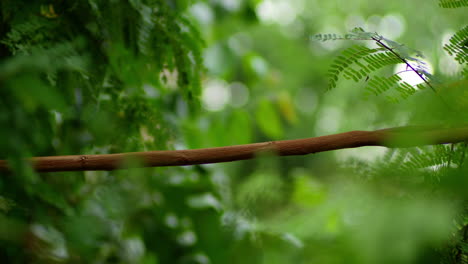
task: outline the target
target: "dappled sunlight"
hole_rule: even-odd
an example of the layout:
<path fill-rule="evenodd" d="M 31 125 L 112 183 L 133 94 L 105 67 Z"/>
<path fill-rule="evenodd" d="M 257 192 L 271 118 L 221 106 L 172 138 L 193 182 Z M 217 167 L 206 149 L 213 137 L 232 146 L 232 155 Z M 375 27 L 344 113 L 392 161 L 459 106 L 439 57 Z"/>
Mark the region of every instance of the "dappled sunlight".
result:
<path fill-rule="evenodd" d="M 297 16 L 302 10 L 304 6 L 303 0 L 294 0 L 290 1 L 282 0 L 263 0 L 256 6 L 256 11 L 261 21 L 265 23 L 277 23 L 281 25 L 286 25 L 291 24 L 295 20 Z"/>
<path fill-rule="evenodd" d="M 231 92 L 228 85 L 225 81 L 219 80 L 210 80 L 205 83 L 202 94 L 202 101 L 204 106 L 207 110 L 214 111 L 218 111 L 224 108 L 231 98 Z"/>
<path fill-rule="evenodd" d="M 211 24 L 214 20 L 214 14 L 210 6 L 207 4 L 203 2 L 200 2 L 196 3 L 190 7 L 190 13 L 202 24 L 206 25 Z"/>
<path fill-rule="evenodd" d="M 317 123 L 315 128 L 315 132 L 317 136 L 327 135 L 330 134 L 337 133 L 340 128 L 341 121 L 342 117 L 342 111 L 337 107 L 327 106 L 329 107 L 322 108 L 318 114 L 319 119 L 318 117 Z"/>
<path fill-rule="evenodd" d="M 441 72 L 446 75 L 450 76 L 454 76 L 460 73 L 462 69 L 462 66 L 455 61 L 453 57 L 448 54 L 444 49 L 442 52 L 441 50 L 441 56 L 439 60 L 439 64 L 438 67 Z M 454 34 L 455 32 L 451 31 L 447 31 L 442 35 L 441 40 L 441 45 L 444 46 L 448 44 L 450 39 Z"/>
<path fill-rule="evenodd" d="M 420 78 L 422 77 L 419 74 L 415 72 L 405 64 L 401 63 L 401 64 L 396 65 L 394 69 L 394 73 L 398 75 L 402 80 L 402 81 L 407 83 L 413 86 L 424 83 L 424 82 L 423 78 L 428 78 L 426 77 Z M 433 72 L 433 68 L 431 63 L 426 60 L 425 60 L 423 65 L 427 73 L 432 74 Z M 410 62 L 409 63 L 416 69 L 418 69 L 416 65 L 414 63 Z"/>
<path fill-rule="evenodd" d="M 348 162 L 351 160 L 358 160 L 366 162 L 371 162 L 375 161 L 383 156 L 388 149 L 383 147 L 360 147 L 362 148 L 345 149 L 338 151 L 334 152 L 334 153 L 336 157 L 339 162 Z"/>
<path fill-rule="evenodd" d="M 467 52 L 466 1 L 450 0 L 425 1 L 317 0 L 226 0 L 105 1 L 95 0 L 41 1 L 0 1 L 0 263 L 59 263 L 200 264 L 366 264 L 459 263 L 468 258 L 467 234 L 468 168 L 468 129 Z"/>
<path fill-rule="evenodd" d="M 246 105 L 248 103 L 250 94 L 249 90 L 243 83 L 237 82 L 233 82 L 235 83 L 231 83 L 229 87 L 230 87 L 231 98 L 230 102 L 232 106 L 237 107 L 242 107 Z"/>
<path fill-rule="evenodd" d="M 363 16 L 359 14 L 350 14 L 346 17 L 345 24 L 346 30 L 350 30 L 356 27 L 366 28 L 366 22 Z"/>
<path fill-rule="evenodd" d="M 317 95 L 312 88 L 308 87 L 305 87 L 299 90 L 294 98 L 294 103 L 298 111 L 299 111 L 305 114 L 311 114 L 315 112 L 317 110 L 318 106 L 318 100 Z"/>
<path fill-rule="evenodd" d="M 230 36 L 227 43 L 230 49 L 234 51 L 237 55 L 241 56 L 248 52 L 249 51 L 251 47 L 252 41 L 251 37 L 247 34 L 240 32 Z"/>
<path fill-rule="evenodd" d="M 404 34 L 406 29 L 405 20 L 402 16 L 401 14 L 388 14 L 383 17 L 380 21 L 380 22 L 376 31 L 387 38 L 394 40 L 398 39 L 398 38 Z"/>

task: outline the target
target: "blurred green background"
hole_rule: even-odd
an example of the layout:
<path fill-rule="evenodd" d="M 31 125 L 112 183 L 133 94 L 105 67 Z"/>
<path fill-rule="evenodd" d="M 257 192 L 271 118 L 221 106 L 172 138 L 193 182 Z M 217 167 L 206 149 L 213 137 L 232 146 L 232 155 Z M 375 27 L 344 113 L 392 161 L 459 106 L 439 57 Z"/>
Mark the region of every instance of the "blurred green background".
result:
<path fill-rule="evenodd" d="M 3 0 L 0 4 L 0 159 L 8 159 L 14 172 L 0 174 L 0 258 L 3 263 L 294 263 L 468 263 L 467 166 L 464 162 L 466 143 L 394 151 L 379 147 L 342 150 L 305 156 L 281 157 L 263 155 L 253 160 L 224 164 L 163 168 L 131 169 L 108 172 L 76 172 L 36 173 L 23 161 L 23 157 L 80 154 L 100 154 L 135 151 L 200 148 L 319 136 L 354 130 L 369 130 L 406 125 L 467 123 L 465 85 L 456 85 L 449 104 L 457 106 L 455 114 L 441 105 L 436 94 L 427 89 L 397 104 L 389 101 L 383 96 L 364 96 L 365 82 L 339 81 L 336 89 L 328 91 L 327 70 L 340 51 L 356 43 L 372 47 L 372 42 L 317 42 L 310 39 L 317 33 L 345 33 L 358 26 L 422 52 L 441 95 L 453 84 L 467 79 L 462 67 L 442 49 L 450 37 L 466 24 L 466 8 L 442 9 L 436 1 L 410 1 L 226 0 L 197 1 L 181 0 L 96 0 L 50 1 Z M 400 75 L 413 85 L 421 82 L 413 72 Z M 405 66 L 382 69 L 383 76 L 404 70 Z"/>

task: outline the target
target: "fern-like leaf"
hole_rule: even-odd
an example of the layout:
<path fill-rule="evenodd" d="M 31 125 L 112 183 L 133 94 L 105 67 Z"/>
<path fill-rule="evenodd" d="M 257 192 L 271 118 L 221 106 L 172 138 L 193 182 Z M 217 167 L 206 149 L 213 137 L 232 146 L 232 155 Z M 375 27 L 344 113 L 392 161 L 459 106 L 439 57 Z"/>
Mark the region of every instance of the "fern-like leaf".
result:
<path fill-rule="evenodd" d="M 440 0 L 439 2 L 439 6 L 445 8 L 455 8 L 464 7 L 468 7 L 468 0 Z"/>
<path fill-rule="evenodd" d="M 444 48 L 450 55 L 455 56 L 455 58 L 460 64 L 467 63 L 468 61 L 468 26 L 466 26 L 460 30 L 454 34 L 455 35 L 451 37 L 449 41 L 450 43 L 444 46 Z"/>
<path fill-rule="evenodd" d="M 392 53 L 388 52 L 377 52 L 382 49 L 373 49 L 378 51 L 362 57 L 362 61 L 357 61 L 355 62 L 357 69 L 352 67 L 348 67 L 343 73 L 345 78 L 349 80 L 351 79 L 357 82 L 361 80 L 367 76 L 371 73 L 386 66 L 401 63 L 401 60 L 393 55 Z"/>
<path fill-rule="evenodd" d="M 371 40 L 375 38 L 381 38 L 377 33 L 369 32 L 364 31 L 361 27 L 356 27 L 348 33 L 343 36 L 344 35 L 334 34 L 317 34 L 312 37 L 313 40 L 318 41 L 323 41 L 346 40 Z"/>
<path fill-rule="evenodd" d="M 329 85 L 329 89 L 335 88 L 340 74 L 344 73 L 345 78 L 349 79 L 353 79 L 357 82 L 369 73 L 370 71 L 369 67 L 360 62 L 361 58 L 367 57 L 375 53 L 383 50 L 382 48 L 372 49 L 359 45 L 355 45 L 343 51 L 341 55 L 337 57 L 331 66 L 328 74 L 330 81 Z M 349 67 L 354 64 L 361 68 L 359 70 L 355 70 Z"/>
<path fill-rule="evenodd" d="M 418 90 L 422 90 L 426 88 L 425 84 L 422 83 L 417 85 L 415 87 L 402 80 L 398 74 L 394 74 L 393 76 L 387 77 L 374 76 L 368 81 L 368 85 L 366 87 L 367 95 L 371 94 L 376 95 L 387 94 L 386 97 L 389 101 L 396 103 L 399 101 L 398 97 L 405 99 L 416 93 Z M 389 94 L 390 91 L 394 91 L 400 96 Z"/>
<path fill-rule="evenodd" d="M 422 54 L 394 41 L 385 38 L 375 33 L 367 32 L 360 28 L 355 28 L 350 33 L 343 36 L 335 34 L 319 34 L 314 36 L 314 39 L 319 41 L 340 40 L 368 40 L 373 41 L 377 44 L 378 48 L 370 48 L 363 46 L 355 45 L 343 51 L 341 55 L 337 57 L 331 66 L 328 72 L 329 82 L 329 89 L 334 89 L 341 75 L 346 79 L 358 82 L 364 79 L 369 80 L 367 88 L 368 94 L 372 94 L 379 95 L 390 90 L 395 90 L 401 98 L 405 99 L 413 94 L 418 90 L 423 89 L 427 86 L 433 88 L 428 81 L 431 77 L 425 67 L 425 63 L 419 58 L 423 58 Z M 370 76 L 378 70 L 388 66 L 398 64 L 405 64 L 408 71 L 412 71 L 418 75 L 425 84 L 420 84 L 415 87 L 403 81 L 398 75 L 398 73 L 388 77 Z M 387 98 L 392 101 L 398 101 L 397 96 L 387 95 Z M 414 58 L 410 54 L 416 54 Z"/>

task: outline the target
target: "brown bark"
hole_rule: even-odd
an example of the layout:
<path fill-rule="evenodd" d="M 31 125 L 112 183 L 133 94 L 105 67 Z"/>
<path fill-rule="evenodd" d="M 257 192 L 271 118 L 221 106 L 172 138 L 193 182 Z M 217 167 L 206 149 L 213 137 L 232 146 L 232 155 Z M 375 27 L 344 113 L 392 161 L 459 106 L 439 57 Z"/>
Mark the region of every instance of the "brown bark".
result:
<path fill-rule="evenodd" d="M 413 127 L 402 127 L 385 129 L 373 131 L 354 131 L 325 136 L 301 139 L 277 141 L 211 148 L 186 150 L 173 150 L 94 155 L 77 155 L 38 157 L 29 159 L 35 170 L 40 172 L 73 171 L 104 170 L 122 169 L 127 160 L 138 160 L 141 167 L 180 166 L 227 162 L 250 159 L 260 152 L 265 151 L 271 151 L 280 156 L 303 155 L 333 150 L 366 146 L 401 147 L 408 147 L 437 144 L 454 143 L 468 140 L 468 127 L 450 128 L 439 128 L 423 126 L 415 126 Z M 0 171 L 8 171 L 9 167 L 7 161 L 0 159 Z"/>

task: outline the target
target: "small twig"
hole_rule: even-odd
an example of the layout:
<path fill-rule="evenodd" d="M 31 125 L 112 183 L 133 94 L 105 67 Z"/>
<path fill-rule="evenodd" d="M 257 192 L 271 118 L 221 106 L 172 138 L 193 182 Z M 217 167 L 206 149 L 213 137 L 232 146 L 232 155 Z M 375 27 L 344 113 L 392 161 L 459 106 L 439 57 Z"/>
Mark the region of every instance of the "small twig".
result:
<path fill-rule="evenodd" d="M 414 72 L 411 70 L 404 70 L 402 71 L 397 72 L 394 74 L 400 74 L 406 72 Z"/>
<path fill-rule="evenodd" d="M 409 68 L 419 76 L 423 81 L 425 83 L 436 93 L 438 92 L 435 89 L 423 75 L 418 71 L 404 58 L 396 52 L 391 48 L 389 47 L 379 39 L 375 37 L 373 37 L 371 38 L 375 41 L 380 45 L 389 51 L 402 61 L 402 62 L 406 64 L 407 68 Z"/>
<path fill-rule="evenodd" d="M 372 36 L 372 40 L 376 41 L 381 46 L 389 51 L 402 61 L 402 62 L 406 64 L 406 68 L 409 68 L 419 76 L 423 81 L 435 94 L 440 95 L 437 91 L 431 84 L 424 76 L 424 75 L 417 70 L 404 58 L 401 55 L 396 52 L 391 48 L 381 41 L 381 39 Z M 441 100 L 441 101 L 448 109 L 452 110 L 451 106 L 440 96 L 437 97 Z"/>

